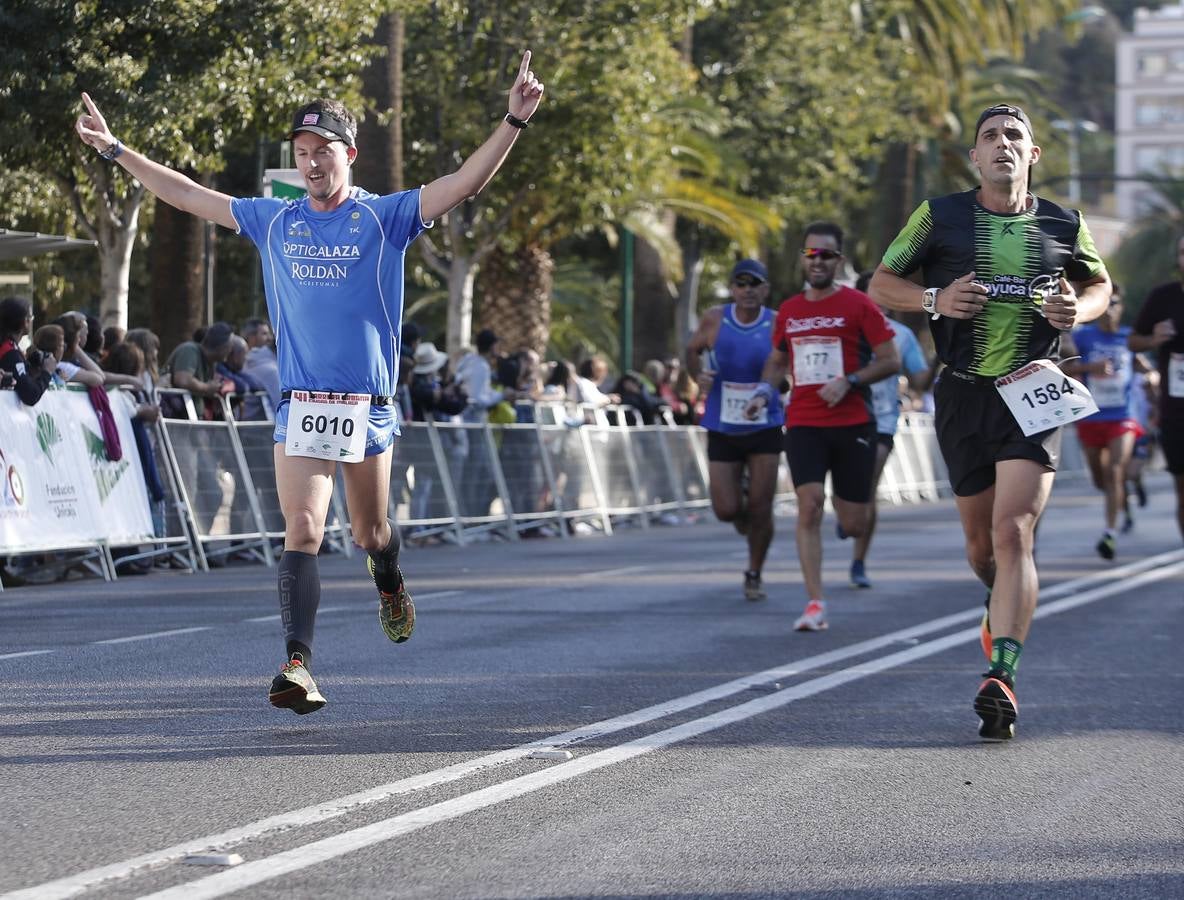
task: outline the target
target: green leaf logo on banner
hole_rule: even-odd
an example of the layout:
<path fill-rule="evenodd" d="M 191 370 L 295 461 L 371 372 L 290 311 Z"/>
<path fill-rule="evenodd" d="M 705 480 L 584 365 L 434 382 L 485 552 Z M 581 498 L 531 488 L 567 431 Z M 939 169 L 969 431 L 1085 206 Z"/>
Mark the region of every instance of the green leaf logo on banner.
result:
<path fill-rule="evenodd" d="M 52 450 L 55 446 L 63 441 L 63 436 L 57 426 L 53 417 L 47 413 L 42 412 L 37 417 L 36 436 L 41 449 L 52 464 L 56 464 Z"/>
<path fill-rule="evenodd" d="M 106 446 L 101 436 L 86 426 L 80 424 L 85 438 L 87 449 L 101 502 L 105 502 L 118 483 L 129 464 L 126 458 L 117 462 L 108 461 L 106 453 Z"/>

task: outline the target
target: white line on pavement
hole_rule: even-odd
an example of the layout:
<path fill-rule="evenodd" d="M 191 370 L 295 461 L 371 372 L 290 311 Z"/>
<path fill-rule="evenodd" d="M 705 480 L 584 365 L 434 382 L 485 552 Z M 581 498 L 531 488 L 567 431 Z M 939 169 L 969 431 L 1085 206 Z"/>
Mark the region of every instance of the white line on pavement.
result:
<path fill-rule="evenodd" d="M 801 683 L 777 693 L 749 701 L 688 722 L 533 773 L 307 844 L 207 877 L 144 896 L 140 900 L 211 900 L 415 831 L 468 814 L 701 735 L 843 685 L 943 651 L 978 638 L 978 628 L 968 628 L 914 647 Z M 1113 594 L 1184 572 L 1184 561 L 1164 568 L 1145 572 L 1121 584 L 1110 584 L 1041 606 L 1036 615 L 1043 617 L 1070 610 Z"/>
<path fill-rule="evenodd" d="M 0 660 L 55 653 L 56 651 L 52 649 L 42 649 L 44 650 L 39 650 L 15 652 L 4 654 L 0 654 Z"/>
<path fill-rule="evenodd" d="M 31 888 L 0 896 L 0 900 L 31 900 L 70 897 L 99 884 L 126 878 L 141 870 L 166 865 L 190 854 L 223 850 L 249 840 L 336 818 L 355 810 L 405 794 L 455 781 L 483 770 L 521 760 L 536 750 L 570 746 L 637 726 L 777 680 L 881 649 L 899 642 L 980 618 L 982 606 L 978 606 L 818 655 L 808 657 L 613 718 L 592 723 L 564 733 L 396 781 L 310 807 L 285 812 L 217 834 L 201 837 L 124 861 L 102 866 Z M 1125 564 L 1053 586 L 1041 594 L 1042 603 L 1096 583 L 1108 584 L 1110 594 L 1134 585 L 1130 577 L 1184 560 L 1184 551 L 1175 551 Z M 1153 571 L 1151 580 L 1167 576 Z M 902 652 L 914 652 L 927 644 Z"/>
<path fill-rule="evenodd" d="M 645 564 L 643 565 L 636 565 L 612 569 L 596 570 L 577 574 L 572 577 L 581 579 L 604 578 L 647 571 L 654 571 L 656 567 L 652 564 Z"/>
<path fill-rule="evenodd" d="M 169 630 L 145 634 L 94 641 L 90 643 L 100 645 L 119 644 L 198 632 L 212 630 L 212 626 L 193 627 Z"/>

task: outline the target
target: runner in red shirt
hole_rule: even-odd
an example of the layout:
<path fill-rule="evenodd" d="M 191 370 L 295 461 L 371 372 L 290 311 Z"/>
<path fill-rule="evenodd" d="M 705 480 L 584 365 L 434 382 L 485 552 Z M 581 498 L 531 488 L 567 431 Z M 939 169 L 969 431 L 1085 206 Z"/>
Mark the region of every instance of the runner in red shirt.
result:
<path fill-rule="evenodd" d="M 821 531 L 825 501 L 824 484 L 828 470 L 832 475 L 833 504 L 844 534 L 858 537 L 865 530 L 870 504 L 876 440 L 869 385 L 898 372 L 900 363 L 892 332 L 882 312 L 865 294 L 834 283 L 842 257 L 843 230 L 833 223 L 819 222 L 807 226 L 802 253 L 807 289 L 782 303 L 773 327 L 773 349 L 766 361 L 762 382 L 747 409 L 754 416 L 768 401 L 788 370 L 792 375 L 793 390 L 786 412 L 786 453 L 798 501 L 797 546 L 808 599 L 804 613 L 795 622 L 795 631 L 818 631 L 828 627 L 821 575 L 822 552 Z"/>

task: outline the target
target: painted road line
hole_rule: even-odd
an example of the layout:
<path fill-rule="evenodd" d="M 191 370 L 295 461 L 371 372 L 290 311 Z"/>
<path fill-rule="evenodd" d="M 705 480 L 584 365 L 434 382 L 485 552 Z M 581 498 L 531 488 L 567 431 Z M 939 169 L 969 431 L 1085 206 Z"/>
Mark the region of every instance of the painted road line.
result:
<path fill-rule="evenodd" d="M 348 854 L 584 775 L 743 721 L 772 710 L 916 660 L 926 658 L 979 638 L 979 630 L 971 627 L 895 653 L 795 685 L 780 692 L 721 710 L 716 713 L 530 774 L 273 855 L 212 876 L 144 896 L 140 900 L 211 900 Z M 1143 573 L 1120 585 L 1111 584 L 1048 604 L 1042 611 L 1044 617 L 1070 610 L 1117 593 L 1184 572 L 1184 561 L 1168 567 Z"/>
<path fill-rule="evenodd" d="M 30 889 L 4 895 L 0 900 L 70 897 L 99 884 L 129 877 L 142 869 L 160 867 L 190 854 L 220 851 L 243 842 L 336 818 L 358 809 L 402 795 L 452 782 L 487 769 L 524 759 L 536 750 L 562 748 L 618 732 L 785 678 L 857 656 L 981 617 L 982 606 L 972 608 L 838 649 L 799 660 L 613 718 L 582 726 L 567 732 L 396 781 L 310 807 L 282 813 L 217 834 L 195 838 L 187 842 L 68 876 Z M 1096 582 L 1121 580 L 1159 564 L 1184 561 L 1184 551 L 1177 551 L 1107 569 L 1054 587 L 1041 596 L 1045 600 L 1071 590 L 1070 585 L 1082 586 Z M 1134 583 L 1126 580 L 1112 592 L 1129 587 Z"/>
<path fill-rule="evenodd" d="M 643 564 L 611 569 L 598 570 L 576 574 L 570 577 L 578 579 L 607 578 L 623 575 L 657 571 L 659 569 L 653 564 Z"/>
<path fill-rule="evenodd" d="M 90 642 L 95 645 L 107 645 L 127 643 L 198 632 L 212 630 L 213 626 L 198 626 L 157 632 Z"/>
<path fill-rule="evenodd" d="M 56 652 L 54 649 L 37 650 L 15 652 L 4 654 L 0 654 L 0 660 L 6 659 L 10 659 L 49 654 Z"/>

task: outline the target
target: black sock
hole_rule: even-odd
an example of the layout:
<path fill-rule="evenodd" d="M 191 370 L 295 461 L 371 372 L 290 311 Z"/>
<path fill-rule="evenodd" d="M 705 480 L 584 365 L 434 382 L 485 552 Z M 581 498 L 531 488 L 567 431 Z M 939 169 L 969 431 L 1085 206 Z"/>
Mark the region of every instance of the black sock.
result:
<path fill-rule="evenodd" d="M 311 649 L 301 642 L 294 640 L 289 640 L 287 643 L 287 655 L 290 660 L 298 657 L 306 668 L 310 669 L 312 656 Z"/>
<path fill-rule="evenodd" d="M 385 549 L 370 554 L 374 569 L 374 576 L 376 584 L 380 589 L 394 594 L 399 589 L 399 580 L 397 574 L 398 559 L 401 547 L 399 532 L 394 522 L 388 519 L 391 531 L 391 537 Z"/>
<path fill-rule="evenodd" d="M 315 620 L 320 598 L 320 586 L 317 556 L 296 551 L 286 550 L 281 555 L 278 567 L 278 583 L 281 618 L 288 654 L 297 651 L 302 653 L 306 665 L 310 665 Z"/>

